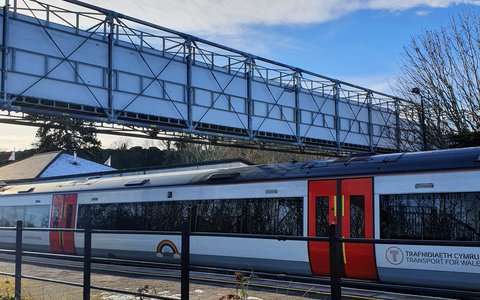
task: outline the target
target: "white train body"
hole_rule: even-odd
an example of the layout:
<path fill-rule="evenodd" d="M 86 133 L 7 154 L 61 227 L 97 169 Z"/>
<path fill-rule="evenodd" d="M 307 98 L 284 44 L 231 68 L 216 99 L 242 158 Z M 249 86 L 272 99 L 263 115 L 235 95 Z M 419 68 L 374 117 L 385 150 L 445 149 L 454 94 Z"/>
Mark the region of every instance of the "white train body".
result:
<path fill-rule="evenodd" d="M 95 229 L 158 231 L 176 231 L 183 218 L 189 221 L 192 231 L 304 236 L 324 236 L 330 222 L 336 222 L 343 237 L 373 239 L 407 239 L 480 241 L 480 166 L 478 162 L 480 148 L 467 149 L 406 154 L 381 155 L 344 161 L 330 161 L 249 167 L 227 170 L 186 172 L 47 183 L 33 183 L 0 187 L 0 226 L 13 226 L 13 222 L 19 219 L 24 221 L 25 227 L 84 228 L 87 223 Z M 361 244 L 346 243 L 343 248 L 344 262 L 343 270 L 346 277 L 396 283 L 446 287 L 478 291 L 480 279 L 480 247 Z M 328 243 L 321 242 L 211 236 L 191 236 L 191 264 L 317 276 L 328 276 Z M 182 237 L 178 235 L 129 234 L 95 233 L 92 239 L 92 253 L 99 256 L 177 262 Z M 25 231 L 23 236 L 24 250 L 83 254 L 83 233 L 70 233 Z M 0 229 L 0 248 L 14 248 L 15 231 Z"/>

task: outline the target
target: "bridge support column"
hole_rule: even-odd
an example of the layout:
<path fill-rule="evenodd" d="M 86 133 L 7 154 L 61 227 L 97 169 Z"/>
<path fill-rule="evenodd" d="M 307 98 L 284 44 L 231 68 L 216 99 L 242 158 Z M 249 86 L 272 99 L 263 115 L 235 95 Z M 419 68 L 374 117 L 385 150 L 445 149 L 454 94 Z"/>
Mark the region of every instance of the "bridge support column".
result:
<path fill-rule="evenodd" d="M 301 126 L 300 128 L 301 120 L 300 100 L 301 80 L 301 75 L 299 71 L 295 71 L 294 77 L 295 93 L 295 127 L 296 137 L 297 143 L 299 146 L 303 144 L 301 138 Z"/>
<path fill-rule="evenodd" d="M 246 58 L 245 66 L 246 72 L 245 71 L 247 90 L 247 106 L 248 128 L 248 133 L 250 140 L 254 140 L 255 134 L 254 136 L 253 127 L 253 122 L 252 118 L 253 114 L 253 110 L 252 89 L 253 67 L 253 60 L 250 56 Z"/>
<path fill-rule="evenodd" d="M 335 128 L 336 136 L 335 134 L 336 140 L 336 146 L 338 150 L 340 150 L 342 145 L 340 144 L 342 144 L 340 140 L 340 130 L 341 122 L 339 114 L 340 110 L 339 104 L 340 100 L 340 83 L 336 82 L 335 82 L 333 91 L 334 95 L 335 107 Z"/>
<path fill-rule="evenodd" d="M 3 105 L 7 105 L 7 85 L 8 63 L 8 49 L 9 27 L 9 0 L 6 0 L 3 9 L 3 21 L 2 44 L 2 63 L 1 86 L 1 91 L 3 96 L 2 99 Z"/>
<path fill-rule="evenodd" d="M 114 91 L 113 82 L 113 78 L 114 74 L 113 67 L 113 59 L 114 37 L 114 17 L 111 13 L 107 18 L 108 26 L 109 24 L 108 43 L 108 66 L 107 73 L 108 87 L 107 85 L 108 91 L 108 120 L 115 120 L 114 112 L 114 108 L 113 104 L 114 98 L 113 89 Z"/>
<path fill-rule="evenodd" d="M 368 92 L 367 97 L 368 118 L 368 132 L 369 146 L 369 150 L 370 152 L 374 152 L 373 132 L 373 124 L 372 111 L 373 105 L 372 100 L 372 96 L 371 92 Z"/>
<path fill-rule="evenodd" d="M 400 109 L 400 101 L 398 98 L 394 98 L 395 104 L 395 109 L 396 125 L 395 132 L 396 140 L 396 144 L 397 150 L 398 152 L 402 151 L 401 142 L 401 128 Z"/>
<path fill-rule="evenodd" d="M 193 99 L 192 76 L 192 67 L 193 63 L 192 54 L 193 56 L 192 49 L 192 44 L 190 39 L 185 40 L 186 53 L 187 51 L 186 60 L 186 69 L 187 73 L 186 84 L 186 91 L 187 113 L 187 125 L 189 130 L 194 130 L 193 121 Z"/>

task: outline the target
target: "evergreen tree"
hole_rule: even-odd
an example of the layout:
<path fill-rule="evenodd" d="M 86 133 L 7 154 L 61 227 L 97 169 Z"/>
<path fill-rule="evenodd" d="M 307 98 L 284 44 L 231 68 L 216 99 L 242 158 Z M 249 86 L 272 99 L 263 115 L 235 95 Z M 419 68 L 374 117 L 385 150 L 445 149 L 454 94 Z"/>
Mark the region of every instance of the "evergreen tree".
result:
<path fill-rule="evenodd" d="M 78 120 L 53 118 L 49 117 L 45 124 L 37 130 L 36 136 L 37 140 L 34 145 L 39 153 L 62 150 L 72 154 L 75 150 L 79 156 L 91 160 L 97 160 L 101 158 L 101 142 L 97 137 L 94 127 L 90 124 L 86 124 L 83 122 Z"/>

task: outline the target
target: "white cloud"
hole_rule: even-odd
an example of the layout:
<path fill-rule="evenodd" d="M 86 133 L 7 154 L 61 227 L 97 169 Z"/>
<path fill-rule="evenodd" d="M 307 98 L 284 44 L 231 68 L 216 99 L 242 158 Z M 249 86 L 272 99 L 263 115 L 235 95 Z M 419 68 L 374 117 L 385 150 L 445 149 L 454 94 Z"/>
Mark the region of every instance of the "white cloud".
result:
<path fill-rule="evenodd" d="M 323 0 L 234 0 L 179 0 L 175 1 L 167 0 L 84 0 L 87 3 L 112 10 L 143 20 L 182 32 L 192 34 L 206 39 L 261 56 L 270 56 L 276 48 L 300 44 L 299 40 L 268 29 L 272 26 L 305 26 L 329 22 L 359 10 L 385 10 L 395 12 L 417 7 L 426 8 L 444 7 L 461 3 L 480 4 L 480 0 Z M 59 0 L 46 0 L 49 4 L 72 8 L 79 11 L 79 7 Z M 33 2 L 27 1 L 31 7 L 35 6 Z M 23 5 L 23 1 L 18 1 L 18 5 Z"/>
<path fill-rule="evenodd" d="M 330 0 L 195 0 L 91 0 L 85 0 L 85 2 L 169 28 L 194 35 L 262 56 L 269 55 L 273 48 L 299 43 L 292 38 L 273 33 L 266 27 L 275 26 L 307 26 L 332 21 L 359 10 L 384 10 L 396 12 L 414 8 L 422 8 L 416 14 L 420 16 L 425 15 L 426 9 L 444 7 L 457 4 L 473 4 L 480 5 L 480 0 Z M 75 7 L 78 11 L 78 6 L 58 0 L 46 0 L 49 4 L 61 6 Z M 35 6 L 32 2 L 28 1 L 30 6 Z M 23 5 L 23 1 L 18 1 L 19 5 Z"/>
<path fill-rule="evenodd" d="M 460 4 L 471 4 L 480 5 L 480 1 L 476 0 L 407 0 L 409 1 L 401 0 L 370 0 L 367 9 L 375 9 L 398 10 L 404 10 L 419 7 L 446 8 L 451 5 Z"/>
<path fill-rule="evenodd" d="M 367 87 L 374 91 L 381 92 L 386 94 L 393 95 L 394 93 L 392 86 L 393 82 L 391 82 L 392 76 L 391 74 L 370 74 L 372 75 L 360 76 L 342 77 L 342 81 L 348 82 L 360 86 Z"/>
<path fill-rule="evenodd" d="M 432 11 L 424 10 L 419 10 L 415 12 L 416 15 L 421 16 L 426 16 L 430 14 L 431 12 Z"/>
<path fill-rule="evenodd" d="M 193 1 L 183 0 L 172 1 L 168 0 L 87 0 L 88 3 L 117 11 L 144 20 L 180 31 L 205 36 L 215 35 L 225 36 L 249 33 L 244 26 L 264 25 L 268 26 L 285 25 L 307 25 L 328 22 L 358 10 L 389 10 L 393 11 L 404 10 L 419 7 L 430 7 L 434 8 L 445 7 L 456 4 L 473 4 L 480 5 L 480 0 L 339 0 L 284 0 L 280 1 L 268 0 L 197 0 Z M 65 7 L 65 3 L 58 0 L 52 0 L 47 2 Z"/>
<path fill-rule="evenodd" d="M 480 4 L 480 0 L 324 0 L 211 0 L 179 0 L 175 1 L 167 0 L 86 0 L 85 2 L 112 10 L 178 31 L 191 34 L 261 56 L 268 56 L 275 48 L 298 44 L 299 40 L 268 30 L 269 26 L 305 26 L 332 21 L 359 10 L 384 10 L 396 12 L 412 8 L 444 7 L 461 3 Z M 59 0 L 47 0 L 49 4 L 65 7 L 77 7 Z M 19 5 L 23 5 L 23 1 L 18 1 Z M 28 1 L 30 6 L 36 5 Z M 416 13 L 422 15 L 422 11 Z"/>

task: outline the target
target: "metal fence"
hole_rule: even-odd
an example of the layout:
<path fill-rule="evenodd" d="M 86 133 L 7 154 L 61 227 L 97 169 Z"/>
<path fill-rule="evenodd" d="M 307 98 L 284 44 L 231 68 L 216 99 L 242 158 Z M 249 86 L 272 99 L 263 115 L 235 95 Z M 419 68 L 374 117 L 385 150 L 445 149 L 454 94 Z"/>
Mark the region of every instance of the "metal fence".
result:
<path fill-rule="evenodd" d="M 16 231 L 16 239 L 15 250 L 0 249 L 0 253 L 15 253 L 15 300 L 21 300 L 22 278 L 69 285 L 83 288 L 83 300 L 89 300 L 91 289 L 148 297 L 154 299 L 172 299 L 165 297 L 131 292 L 123 290 L 94 286 L 91 282 L 91 268 L 92 262 L 102 262 L 100 258 L 92 257 L 92 235 L 101 233 L 116 234 L 127 234 L 170 235 L 181 236 L 181 260 L 180 264 L 181 274 L 181 300 L 189 300 L 190 276 L 190 271 L 192 267 L 190 263 L 190 240 L 193 236 L 265 239 L 284 241 L 296 241 L 329 242 L 330 281 L 330 295 L 333 300 L 342 299 L 342 288 L 347 286 L 372 290 L 381 290 L 411 292 L 426 294 L 440 294 L 445 297 L 478 298 L 478 292 L 453 290 L 424 287 L 409 287 L 392 284 L 383 284 L 366 281 L 356 282 L 353 286 L 343 281 L 342 266 L 343 262 L 342 248 L 345 243 L 402 245 L 480 247 L 480 242 L 458 241 L 397 240 L 345 238 L 339 236 L 337 226 L 333 224 L 329 226 L 329 237 L 323 237 L 284 236 L 266 235 L 236 234 L 191 232 L 188 226 L 184 226 L 183 232 L 162 232 L 93 230 L 88 228 L 84 230 L 43 228 L 23 228 L 23 221 L 17 221 L 16 227 L 0 227 L 0 230 Z M 62 255 L 62 257 L 83 262 L 83 284 L 50 279 L 41 278 L 22 274 L 22 256 L 29 254 L 23 251 L 22 239 L 24 231 L 36 231 L 59 232 L 64 231 L 84 233 L 83 256 L 69 255 Z M 34 253 L 41 257 L 55 257 L 56 255 L 48 253 Z M 0 273 L 6 275 L 13 275 L 4 272 Z"/>

